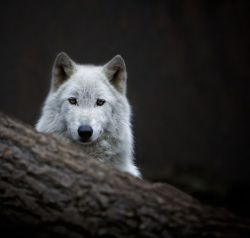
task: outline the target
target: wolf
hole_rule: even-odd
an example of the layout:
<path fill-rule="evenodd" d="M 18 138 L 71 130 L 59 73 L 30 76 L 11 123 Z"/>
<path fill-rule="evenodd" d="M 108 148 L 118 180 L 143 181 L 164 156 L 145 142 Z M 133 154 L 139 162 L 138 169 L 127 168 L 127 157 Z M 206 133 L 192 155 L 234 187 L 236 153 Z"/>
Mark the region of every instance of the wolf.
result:
<path fill-rule="evenodd" d="M 35 127 L 37 131 L 45 133 L 54 133 L 67 138 L 76 143 L 80 143 L 86 153 L 104 163 L 131 174 L 138 177 L 142 176 L 134 162 L 133 151 L 133 138 L 131 126 L 131 108 L 126 96 L 127 74 L 125 62 L 121 56 L 117 55 L 111 59 L 108 63 L 100 66 L 79 64 L 73 61 L 66 53 L 62 52 L 57 55 L 53 66 L 51 83 L 49 92 L 42 109 L 41 115 Z"/>

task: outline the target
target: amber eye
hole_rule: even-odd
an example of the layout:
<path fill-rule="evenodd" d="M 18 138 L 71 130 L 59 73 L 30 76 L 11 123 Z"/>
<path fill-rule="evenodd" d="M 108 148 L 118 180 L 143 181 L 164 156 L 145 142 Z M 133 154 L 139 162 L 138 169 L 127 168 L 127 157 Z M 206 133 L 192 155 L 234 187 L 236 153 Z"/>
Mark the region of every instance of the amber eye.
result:
<path fill-rule="evenodd" d="M 98 106 L 102 106 L 106 101 L 103 99 L 97 99 L 96 104 Z"/>
<path fill-rule="evenodd" d="M 76 105 L 77 103 L 77 99 L 73 97 L 69 98 L 68 99 L 69 103 L 73 105 Z"/>

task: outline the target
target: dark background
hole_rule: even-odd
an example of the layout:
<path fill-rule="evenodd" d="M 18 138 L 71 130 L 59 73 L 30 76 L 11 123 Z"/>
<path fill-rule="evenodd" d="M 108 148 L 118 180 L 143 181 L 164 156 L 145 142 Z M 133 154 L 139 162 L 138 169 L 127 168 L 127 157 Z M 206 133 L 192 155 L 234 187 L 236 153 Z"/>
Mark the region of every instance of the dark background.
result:
<path fill-rule="evenodd" d="M 249 202 L 250 176 L 250 149 L 249 145 L 250 133 L 250 96 L 249 39 L 250 1 L 151 1 L 147 0 L 129 1 L 61 1 L 42 1 L 4 1 L 0 7 L 1 53 L 0 110 L 33 125 L 39 117 L 40 108 L 48 90 L 52 63 L 57 53 L 65 50 L 76 62 L 102 64 L 118 53 L 124 57 L 128 70 L 128 96 L 133 107 L 133 118 L 136 146 L 136 159 L 145 179 L 168 182 L 211 204 L 228 207 L 241 214 L 249 216 L 250 206 Z"/>

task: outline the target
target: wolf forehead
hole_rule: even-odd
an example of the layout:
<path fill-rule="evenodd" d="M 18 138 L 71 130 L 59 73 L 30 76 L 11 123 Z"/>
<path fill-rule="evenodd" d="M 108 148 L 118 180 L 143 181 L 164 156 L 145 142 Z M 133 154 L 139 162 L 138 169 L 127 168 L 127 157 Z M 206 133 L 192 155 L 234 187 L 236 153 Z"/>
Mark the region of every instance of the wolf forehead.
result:
<path fill-rule="evenodd" d="M 89 99 L 93 98 L 93 99 L 106 97 L 104 98 L 111 101 L 115 95 L 116 97 L 116 93 L 113 88 L 110 84 L 105 76 L 102 72 L 102 68 L 98 66 L 78 66 L 76 72 L 72 74 L 72 75 L 68 81 L 63 85 L 61 91 L 63 91 L 63 96 L 66 97 L 75 97 L 85 99 Z"/>

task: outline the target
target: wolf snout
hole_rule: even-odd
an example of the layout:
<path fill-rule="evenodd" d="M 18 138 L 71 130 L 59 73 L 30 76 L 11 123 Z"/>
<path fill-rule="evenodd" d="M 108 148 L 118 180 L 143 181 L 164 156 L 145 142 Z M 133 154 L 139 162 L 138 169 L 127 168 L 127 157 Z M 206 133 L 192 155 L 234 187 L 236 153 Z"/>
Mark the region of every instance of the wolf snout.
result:
<path fill-rule="evenodd" d="M 88 142 L 93 134 L 93 130 L 91 126 L 85 125 L 81 125 L 78 129 L 78 134 L 81 140 L 81 141 L 86 142 Z"/>

